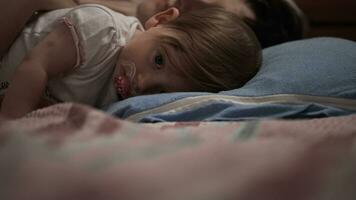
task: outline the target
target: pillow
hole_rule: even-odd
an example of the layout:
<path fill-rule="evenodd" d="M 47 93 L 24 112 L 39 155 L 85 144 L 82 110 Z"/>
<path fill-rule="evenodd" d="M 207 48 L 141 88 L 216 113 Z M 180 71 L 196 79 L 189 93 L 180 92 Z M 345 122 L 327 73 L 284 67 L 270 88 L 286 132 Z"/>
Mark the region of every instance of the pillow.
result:
<path fill-rule="evenodd" d="M 222 92 L 224 94 L 250 96 L 256 96 L 278 94 L 294 94 L 313 95 L 350 98 L 356 99 L 356 43 L 348 40 L 332 38 L 315 38 L 287 43 L 268 48 L 263 51 L 263 65 L 257 75 L 241 88 L 232 91 Z"/>
<path fill-rule="evenodd" d="M 257 75 L 242 87 L 234 90 L 224 91 L 217 94 L 197 92 L 160 94 L 134 97 L 115 103 L 108 107 L 106 111 L 118 117 L 135 121 L 144 122 L 183 121 L 218 121 L 255 119 L 266 118 L 308 118 L 332 116 L 336 116 L 354 113 L 356 109 L 356 42 L 335 38 L 314 38 L 290 42 L 268 48 L 263 50 L 263 64 Z"/>

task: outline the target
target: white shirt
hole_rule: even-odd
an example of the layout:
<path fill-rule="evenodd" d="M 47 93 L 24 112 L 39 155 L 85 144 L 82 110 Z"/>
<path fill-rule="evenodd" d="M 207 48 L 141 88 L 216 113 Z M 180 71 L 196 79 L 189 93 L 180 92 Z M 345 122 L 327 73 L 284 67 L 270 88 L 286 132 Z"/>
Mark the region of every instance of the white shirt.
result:
<path fill-rule="evenodd" d="M 64 9 L 48 12 L 41 16 L 34 22 L 28 25 L 14 43 L 6 55 L 2 59 L 0 67 L 0 95 L 4 93 L 15 71 L 27 53 L 40 41 L 49 33 L 51 32 L 58 23 L 65 23 L 71 31 L 77 52 L 77 63 L 71 72 L 55 79 L 50 80 L 47 85 L 47 94 L 54 100 L 58 102 L 77 102 L 99 107 L 105 106 L 118 100 L 113 81 L 113 75 L 120 50 L 131 38 L 137 29 L 143 30 L 142 26 L 136 18 L 123 15 L 103 6 L 92 4 L 88 4 L 69 9 Z"/>

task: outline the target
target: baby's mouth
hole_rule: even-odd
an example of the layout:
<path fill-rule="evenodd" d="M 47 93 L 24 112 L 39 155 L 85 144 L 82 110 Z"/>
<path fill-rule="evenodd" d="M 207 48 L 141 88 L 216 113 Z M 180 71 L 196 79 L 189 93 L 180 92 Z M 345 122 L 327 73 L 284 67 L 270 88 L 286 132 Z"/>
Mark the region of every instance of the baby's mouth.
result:
<path fill-rule="evenodd" d="M 121 99 L 125 99 L 128 98 L 134 94 L 133 89 L 133 81 L 136 74 L 136 67 L 134 63 L 132 62 L 124 62 L 119 65 L 119 72 L 114 78 L 114 82 L 117 93 L 121 98 Z"/>

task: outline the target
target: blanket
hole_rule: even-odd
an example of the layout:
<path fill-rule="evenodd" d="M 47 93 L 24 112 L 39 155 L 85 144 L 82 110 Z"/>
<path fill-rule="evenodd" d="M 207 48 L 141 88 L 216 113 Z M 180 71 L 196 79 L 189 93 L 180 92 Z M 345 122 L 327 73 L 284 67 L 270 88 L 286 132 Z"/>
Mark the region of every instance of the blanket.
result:
<path fill-rule="evenodd" d="M 206 122 L 139 124 L 121 120 L 95 109 L 81 105 L 67 103 L 48 107 L 31 113 L 23 118 L 10 121 L 0 118 L 0 199 L 9 200 L 35 199 L 39 200 L 80 199 L 92 199 L 159 200 L 168 199 L 172 200 L 271 199 L 354 199 L 356 195 L 354 188 L 356 184 L 356 115 L 307 120 L 256 120 L 241 122 Z"/>

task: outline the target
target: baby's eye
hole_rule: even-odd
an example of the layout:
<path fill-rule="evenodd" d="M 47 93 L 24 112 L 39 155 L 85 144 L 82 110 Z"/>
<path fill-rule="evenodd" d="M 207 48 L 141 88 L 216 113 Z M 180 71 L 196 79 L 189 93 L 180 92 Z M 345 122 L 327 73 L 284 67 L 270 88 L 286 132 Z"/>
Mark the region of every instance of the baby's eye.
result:
<path fill-rule="evenodd" d="M 154 58 L 154 63 L 159 66 L 165 65 L 164 64 L 164 59 L 162 54 L 157 54 Z"/>

